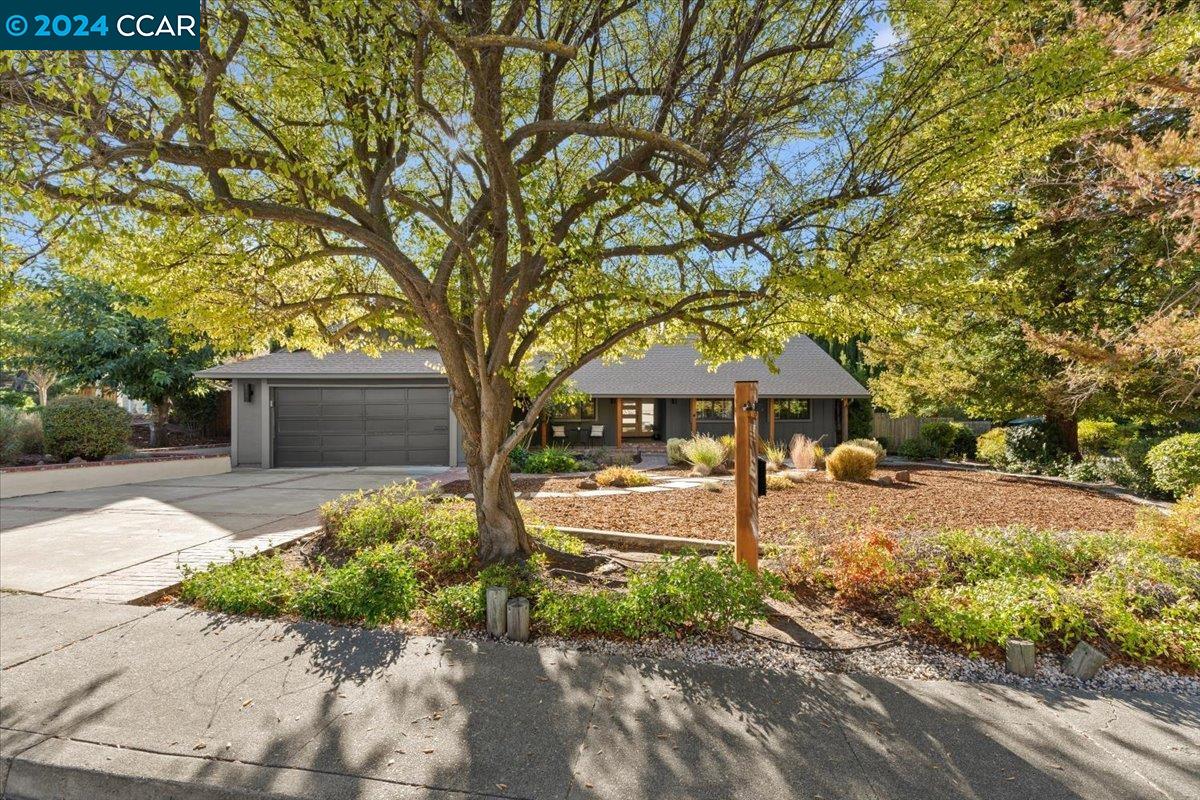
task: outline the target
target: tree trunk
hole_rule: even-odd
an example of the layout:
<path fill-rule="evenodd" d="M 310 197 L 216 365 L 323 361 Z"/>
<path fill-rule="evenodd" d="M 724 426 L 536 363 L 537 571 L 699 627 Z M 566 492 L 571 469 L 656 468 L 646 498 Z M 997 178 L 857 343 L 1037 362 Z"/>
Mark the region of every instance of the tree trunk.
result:
<path fill-rule="evenodd" d="M 164 445 L 165 433 L 165 428 L 167 421 L 169 406 L 167 400 L 159 403 L 151 404 L 149 445 L 151 447 L 160 447 Z"/>
<path fill-rule="evenodd" d="M 498 474 L 488 475 L 488 470 L 479 465 L 467 464 L 474 497 L 479 533 L 479 556 L 482 562 L 491 563 L 519 559 L 533 552 L 533 543 L 525 527 L 523 519 L 517 505 L 506 457 L 505 463 L 499 467 Z"/>
<path fill-rule="evenodd" d="M 1070 455 L 1072 459 L 1077 461 L 1081 459 L 1081 454 L 1078 437 L 1078 421 L 1072 416 L 1049 410 L 1046 415 L 1047 423 L 1056 434 L 1065 452 Z"/>
<path fill-rule="evenodd" d="M 34 385 L 37 391 L 39 406 L 44 407 L 48 404 L 48 400 L 50 385 L 48 384 L 39 382 Z"/>

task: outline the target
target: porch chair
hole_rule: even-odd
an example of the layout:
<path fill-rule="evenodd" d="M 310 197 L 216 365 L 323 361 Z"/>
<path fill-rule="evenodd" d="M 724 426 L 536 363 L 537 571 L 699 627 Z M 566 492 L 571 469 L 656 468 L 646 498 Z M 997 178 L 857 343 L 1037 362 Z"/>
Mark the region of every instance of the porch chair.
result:
<path fill-rule="evenodd" d="M 551 442 L 566 442 L 567 437 L 566 426 L 564 425 L 551 425 Z"/>
<path fill-rule="evenodd" d="M 604 432 L 604 425 L 600 424 L 595 424 L 591 426 L 590 433 L 590 441 L 594 443 L 598 442 L 603 444 Z"/>

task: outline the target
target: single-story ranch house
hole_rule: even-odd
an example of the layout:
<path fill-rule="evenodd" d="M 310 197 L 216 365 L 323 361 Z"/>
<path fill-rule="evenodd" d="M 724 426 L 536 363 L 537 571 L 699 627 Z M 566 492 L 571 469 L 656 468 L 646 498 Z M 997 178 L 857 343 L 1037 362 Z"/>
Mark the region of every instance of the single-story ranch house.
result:
<path fill-rule="evenodd" d="M 234 466 L 287 467 L 374 465 L 457 465 L 462 459 L 461 437 L 449 401 L 449 389 L 436 350 L 388 351 L 376 357 L 358 352 L 334 352 L 319 358 L 305 351 L 281 351 L 197 372 L 198 377 L 231 381 L 231 447 Z M 732 432 L 732 389 L 735 380 L 759 380 L 761 437 L 786 443 L 797 432 L 830 444 L 846 439 L 849 399 L 869 397 L 867 390 L 806 335 L 792 338 L 776 361 L 774 374 L 760 359 L 746 359 L 711 369 L 698 363 L 698 354 L 691 344 L 652 347 L 643 357 L 615 363 L 591 362 L 574 374 L 574 387 L 590 398 L 574 408 L 557 410 L 534 438 L 557 443 L 618 446 L 705 433 L 718 435 Z"/>

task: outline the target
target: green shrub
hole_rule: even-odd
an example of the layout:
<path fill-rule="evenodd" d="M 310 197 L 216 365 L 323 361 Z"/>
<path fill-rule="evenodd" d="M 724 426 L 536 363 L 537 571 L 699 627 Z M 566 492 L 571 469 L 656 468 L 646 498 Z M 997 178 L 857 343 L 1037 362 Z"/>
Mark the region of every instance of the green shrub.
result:
<path fill-rule="evenodd" d="M 58 398 L 41 411 L 46 451 L 63 461 L 78 457 L 94 461 L 121 452 L 127 447 L 131 433 L 130 415 L 115 403 L 101 398 L 75 395 Z"/>
<path fill-rule="evenodd" d="M 682 438 L 669 438 L 666 443 L 666 452 L 668 464 L 673 465 L 679 465 L 686 464 L 687 460 L 683 451 L 683 447 L 687 440 Z"/>
<path fill-rule="evenodd" d="M 525 463 L 524 472 L 532 474 L 542 474 L 577 471 L 578 463 L 567 448 L 558 446 L 547 446 L 531 453 Z"/>
<path fill-rule="evenodd" d="M 1103 420 L 1081 420 L 1077 427 L 1077 437 L 1080 448 L 1083 453 L 1096 455 L 1118 452 L 1132 439 L 1133 434 L 1130 426 L 1120 425 L 1115 422 Z"/>
<path fill-rule="evenodd" d="M 1139 512 L 1135 532 L 1137 536 L 1152 543 L 1154 548 L 1166 553 L 1200 560 L 1200 486 L 1179 501 L 1167 513 L 1157 508 L 1145 508 Z"/>
<path fill-rule="evenodd" d="M 680 447 L 685 460 L 693 466 L 710 472 L 723 465 L 728 457 L 728 452 L 725 444 L 713 437 L 702 433 L 686 441 Z"/>
<path fill-rule="evenodd" d="M 29 393 L 8 388 L 0 388 L 0 407 L 9 408 L 21 411 L 29 411 L 36 407 L 37 403 L 36 398 Z"/>
<path fill-rule="evenodd" d="M 1163 492 L 1157 486 L 1147 460 L 1149 452 L 1163 440 L 1158 438 L 1135 438 L 1126 444 L 1122 451 L 1121 456 L 1128 470 L 1122 485 L 1141 495 L 1149 497 L 1156 497 L 1163 496 Z"/>
<path fill-rule="evenodd" d="M 278 615 L 290 611 L 297 592 L 314 579 L 307 571 L 288 568 L 280 556 L 255 555 L 237 559 L 229 563 L 212 566 L 202 571 L 192 571 L 185 565 L 180 591 L 180 599 L 208 610 L 233 614 Z"/>
<path fill-rule="evenodd" d="M 857 446 L 865 448 L 873 452 L 875 456 L 876 464 L 880 462 L 886 457 L 887 453 L 885 449 L 879 442 L 874 439 L 866 438 L 861 438 L 857 439 L 851 439 L 843 444 Z"/>
<path fill-rule="evenodd" d="M 41 415 L 34 413 L 27 413 L 9 406 L 0 406 L 0 463 L 12 463 L 21 455 L 42 453 L 44 445 Z"/>
<path fill-rule="evenodd" d="M 358 552 L 340 567 L 325 567 L 315 580 L 303 587 L 295 596 L 294 605 L 296 612 L 307 618 L 337 621 L 360 621 L 373 626 L 407 618 L 416 606 L 419 588 L 419 582 L 405 546 L 392 544 L 384 544 Z"/>
<path fill-rule="evenodd" d="M 171 415 L 174 420 L 196 434 L 203 436 L 212 436 L 216 434 L 216 426 L 221 414 L 222 397 L 227 396 L 217 391 L 209 391 L 199 394 L 182 394 L 171 399 Z"/>
<path fill-rule="evenodd" d="M 869 479 L 874 471 L 876 464 L 876 455 L 874 451 L 867 448 L 851 444 L 842 444 L 837 446 L 825 460 L 825 469 L 830 478 L 840 481 L 863 481 Z"/>
<path fill-rule="evenodd" d="M 1005 428 L 996 427 L 989 430 L 977 437 L 976 444 L 976 455 L 978 459 L 996 467 L 1003 466 L 1006 459 L 1007 449 Z"/>
<path fill-rule="evenodd" d="M 531 454 L 530 450 L 524 446 L 518 445 L 511 450 L 509 456 L 509 464 L 512 472 L 523 473 L 527 471 L 526 467 Z"/>
<path fill-rule="evenodd" d="M 597 472 L 594 479 L 599 486 L 628 487 L 637 487 L 650 485 L 653 481 L 644 473 L 629 466 L 611 466 Z"/>
<path fill-rule="evenodd" d="M 430 595 L 425 605 L 425 611 L 430 624 L 437 628 L 447 630 L 464 630 L 482 625 L 485 620 L 486 612 L 485 603 L 481 602 L 479 588 L 475 582 L 445 586 Z"/>
<path fill-rule="evenodd" d="M 1119 537 L 1106 534 L 1065 534 L 1024 527 L 991 529 L 955 530 L 941 532 L 931 538 L 934 580 L 946 584 L 963 581 L 970 582 L 1003 577 L 1023 576 L 1028 577 L 1045 576 L 1064 581 L 1085 574 L 1098 563 L 1119 548 Z"/>
<path fill-rule="evenodd" d="M 566 581 L 553 581 L 539 595 L 533 610 L 533 619 L 540 630 L 553 635 L 566 636 L 589 635 L 634 637 L 639 635 L 639 629 L 622 594 L 613 590 L 594 588 L 570 589 Z"/>
<path fill-rule="evenodd" d="M 550 526 L 527 522 L 532 537 L 537 541 L 551 548 L 574 555 L 582 555 L 585 549 L 585 543 L 583 539 Z"/>
<path fill-rule="evenodd" d="M 1200 485 L 1200 433 L 1185 433 L 1164 440 L 1148 451 L 1145 462 L 1152 476 L 1154 484 L 1158 489 L 1176 498 L 1185 496 L 1195 487 Z"/>
<path fill-rule="evenodd" d="M 977 454 L 977 436 L 970 428 L 960 423 L 955 423 L 955 432 L 946 454 L 950 458 L 973 460 Z"/>
<path fill-rule="evenodd" d="M 1052 637 L 1067 644 L 1093 636 L 1094 631 L 1074 596 L 1072 589 L 1045 576 L 1010 575 L 977 582 L 950 586 L 928 586 L 918 590 L 901 608 L 901 619 L 906 624 L 925 623 L 952 641 L 975 651 L 991 646 L 1002 646 L 1008 638 L 1021 638 L 1040 643 Z"/>
<path fill-rule="evenodd" d="M 956 435 L 956 428 L 954 424 L 948 421 L 934 421 L 921 425 L 919 435 L 934 445 L 936 457 L 943 458 L 947 456 Z"/>
<path fill-rule="evenodd" d="M 414 481 L 390 485 L 374 492 L 362 491 L 342 496 L 321 506 L 321 513 L 326 529 L 340 546 L 349 549 L 357 549 L 413 537 L 423 524 L 428 511 L 426 500 L 420 496 Z"/>
<path fill-rule="evenodd" d="M 1007 427 L 1005 436 L 1006 448 L 1006 462 L 1041 465 L 1051 464 L 1064 455 L 1061 443 L 1056 433 L 1045 422 Z"/>
<path fill-rule="evenodd" d="M 897 454 L 904 458 L 911 460 L 923 460 L 937 457 L 937 447 L 930 441 L 922 436 L 918 436 L 907 440 L 899 445 L 897 449 Z"/>

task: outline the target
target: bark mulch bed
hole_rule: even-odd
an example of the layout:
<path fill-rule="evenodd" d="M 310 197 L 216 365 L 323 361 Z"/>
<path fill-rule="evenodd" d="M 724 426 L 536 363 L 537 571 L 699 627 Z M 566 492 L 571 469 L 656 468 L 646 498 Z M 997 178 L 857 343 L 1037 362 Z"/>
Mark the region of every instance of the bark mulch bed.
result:
<path fill-rule="evenodd" d="M 1015 525 L 1020 524 L 1059 530 L 1114 530 L 1131 528 L 1138 508 L 1133 502 L 1091 490 L 1052 485 L 1020 477 L 961 470 L 915 468 L 909 469 L 913 483 L 887 486 L 870 483 L 830 482 L 820 474 L 785 491 L 772 492 L 759 500 L 760 535 L 763 542 L 785 543 L 796 530 L 829 534 L 844 533 L 850 526 L 899 532 L 928 531 L 950 528 Z M 721 493 L 692 488 L 649 494 L 531 499 L 524 502 L 530 513 L 543 522 L 563 526 L 716 539 L 732 539 L 734 518 L 732 486 L 724 484 Z M 894 475 L 897 470 L 881 468 L 876 475 Z"/>
<path fill-rule="evenodd" d="M 556 477 L 552 475 L 529 477 L 524 476 L 513 479 L 514 490 L 523 494 L 533 492 L 580 492 L 579 483 L 585 476 L 565 477 Z M 461 496 L 473 492 L 469 481 L 463 480 L 448 482 L 441 487 L 444 492 Z"/>

